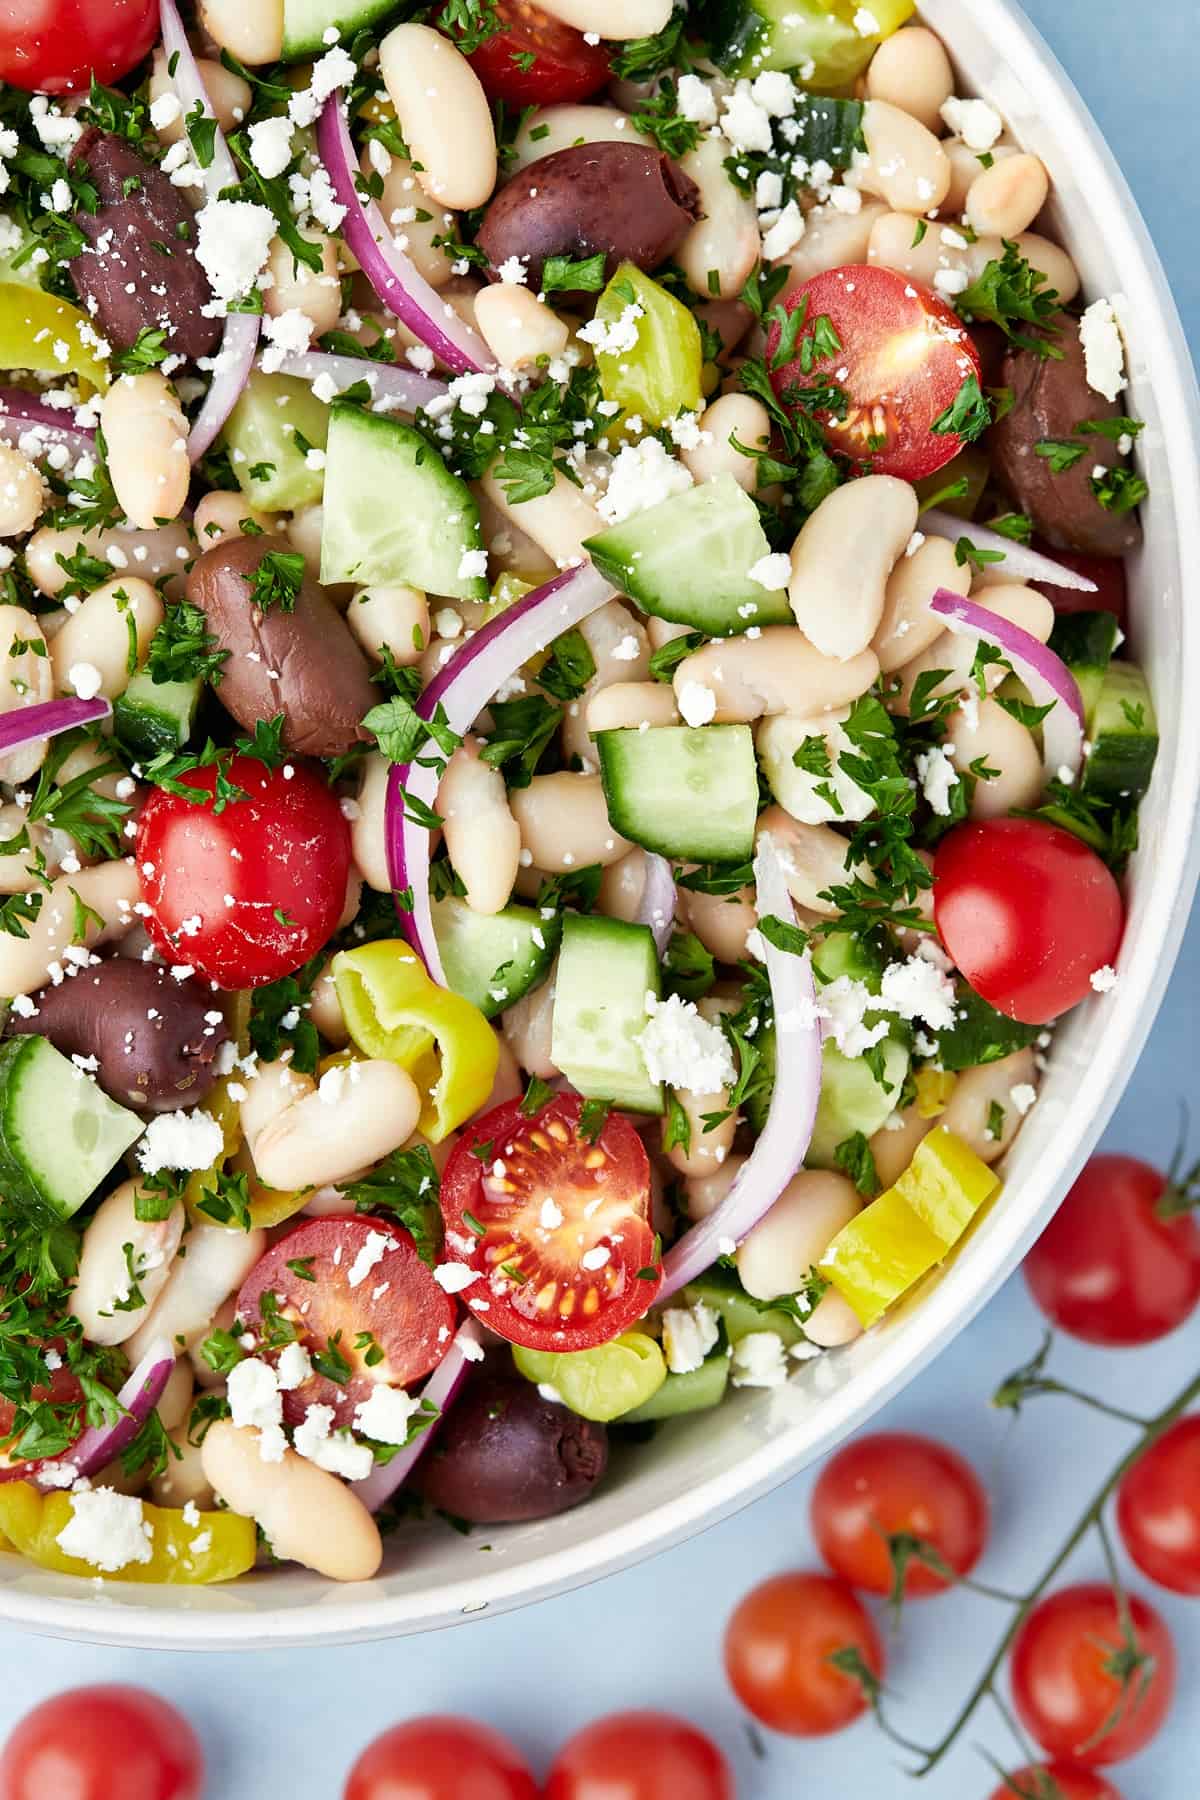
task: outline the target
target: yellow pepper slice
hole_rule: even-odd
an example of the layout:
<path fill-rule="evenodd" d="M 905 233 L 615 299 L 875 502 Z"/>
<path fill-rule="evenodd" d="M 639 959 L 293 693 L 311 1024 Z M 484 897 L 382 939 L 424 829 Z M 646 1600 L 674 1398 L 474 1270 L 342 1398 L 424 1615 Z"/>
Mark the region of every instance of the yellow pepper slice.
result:
<path fill-rule="evenodd" d="M 500 1056 L 496 1035 L 482 1013 L 466 999 L 435 984 L 414 952 L 398 940 L 383 940 L 336 955 L 331 966 L 338 998 L 351 1039 L 366 1056 L 393 1060 L 410 1073 L 425 1099 L 417 1130 L 433 1143 L 438 1143 L 484 1104 L 492 1090 Z"/>
<path fill-rule="evenodd" d="M 138 1583 L 205 1584 L 233 1579 L 254 1567 L 257 1551 L 255 1522 L 233 1512 L 215 1511 L 204 1515 L 200 1526 L 186 1521 L 182 1511 L 143 1503 L 143 1517 L 151 1532 L 152 1558 L 105 1574 L 105 1579 Z M 93 1564 L 67 1554 L 56 1541 L 73 1519 L 73 1498 L 63 1491 L 44 1496 L 30 1483 L 13 1482 L 0 1485 L 0 1526 L 15 1549 L 40 1567 L 93 1580 L 99 1571 Z"/>
<path fill-rule="evenodd" d="M 864 1327 L 874 1324 L 923 1274 L 943 1260 L 979 1210 L 1000 1186 L 999 1178 L 962 1141 L 944 1127 L 937 1127 L 920 1143 L 911 1164 L 890 1190 L 886 1190 L 835 1235 L 818 1264 L 818 1271 L 841 1293 Z"/>
<path fill-rule="evenodd" d="M 631 262 L 622 263 L 598 301 L 595 318 L 623 337 L 627 330 L 637 330 L 634 346 L 619 351 L 597 350 L 596 363 L 605 400 L 618 403 L 626 413 L 639 415 L 647 425 L 662 426 L 683 410 L 696 411 L 702 403 L 701 377 L 703 361 L 702 340 L 696 320 L 686 307 Z"/>
<path fill-rule="evenodd" d="M 589 1420 L 608 1422 L 649 1401 L 667 1381 L 667 1367 L 662 1349 L 655 1339 L 635 1329 L 589 1350 L 562 1353 L 535 1351 L 514 1345 L 513 1358 L 518 1371 L 532 1382 L 550 1384 L 570 1409 Z"/>
<path fill-rule="evenodd" d="M 915 1077 L 917 1115 L 923 1119 L 937 1118 L 944 1112 L 957 1083 L 957 1076 L 953 1073 L 927 1067 L 918 1071 Z"/>
<path fill-rule="evenodd" d="M 91 389 L 106 389 L 110 383 L 108 370 L 95 353 L 96 330 L 86 313 L 61 298 L 17 281 L 0 283 L 0 369 L 25 370 L 52 375 L 61 380 L 73 374 Z"/>

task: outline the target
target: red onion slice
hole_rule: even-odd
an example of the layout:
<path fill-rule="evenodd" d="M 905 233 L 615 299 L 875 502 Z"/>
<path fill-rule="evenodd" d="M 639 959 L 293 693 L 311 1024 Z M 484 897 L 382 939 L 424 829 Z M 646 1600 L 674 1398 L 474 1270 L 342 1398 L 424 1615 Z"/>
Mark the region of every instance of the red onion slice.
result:
<path fill-rule="evenodd" d="M 780 950 L 763 937 L 763 950 L 772 997 L 776 1037 L 776 1075 L 766 1123 L 751 1155 L 726 1196 L 712 1214 L 692 1227 L 668 1252 L 663 1261 L 664 1281 L 656 1300 L 659 1304 L 707 1270 L 730 1246 L 740 1244 L 773 1205 L 802 1164 L 812 1136 L 821 1089 L 822 1059 L 817 1000 L 810 957 Z M 767 833 L 760 838 L 755 858 L 756 907 L 760 920 L 771 915 L 794 926 L 795 915 L 780 853 Z"/>
<path fill-rule="evenodd" d="M 447 393 L 447 383 L 409 368 L 349 356 L 320 352 L 306 352 L 285 357 L 276 367 L 279 373 L 313 382 L 325 375 L 341 393 L 363 380 L 371 389 L 373 410 L 384 411 L 398 410 L 410 414 Z M 382 401 L 391 402 L 387 406 L 376 404 Z"/>
<path fill-rule="evenodd" d="M 612 598 L 617 590 L 588 563 L 562 574 L 505 610 L 469 638 L 426 687 L 415 707 L 421 718 L 429 720 L 440 703 L 451 730 L 462 735 L 501 687 L 529 659 Z M 406 816 L 404 790 L 431 809 L 436 798 L 440 771 L 416 763 L 391 767 L 385 812 L 387 852 L 393 890 L 411 894 L 411 909 L 397 908 L 403 933 L 437 983 L 447 985 L 433 926 L 429 893 L 430 831 Z M 428 742 L 421 755 L 428 757 L 436 748 Z"/>
<path fill-rule="evenodd" d="M 449 1409 L 472 1364 L 481 1361 L 483 1356 L 481 1327 L 472 1319 L 467 1319 L 460 1327 L 445 1356 L 422 1389 L 420 1399 L 436 1408 L 437 1416 L 386 1464 L 352 1485 L 352 1490 L 371 1513 L 378 1512 L 402 1485 L 428 1446 L 445 1414 Z"/>
<path fill-rule="evenodd" d="M 77 462 L 80 457 L 95 455 L 95 431 L 74 425 L 72 409 L 53 408 L 34 394 L 19 388 L 2 388 L 0 392 L 0 439 L 17 447 L 32 433 L 40 445 L 35 455 L 41 455 L 54 446 L 63 446 Z"/>
<path fill-rule="evenodd" d="M 674 925 L 678 896 L 671 864 L 658 854 L 645 851 L 645 879 L 642 893 L 635 915 L 635 922 L 647 925 L 651 930 L 658 953 L 662 956 L 670 942 Z"/>
<path fill-rule="evenodd" d="M 108 717 L 112 710 L 110 702 L 101 696 L 91 700 L 66 698 L 15 709 L 0 716 L 0 754 L 6 754 L 23 746 Z"/>
<path fill-rule="evenodd" d="M 230 313 L 227 317 L 209 391 L 189 434 L 188 449 L 193 463 L 203 456 L 219 433 L 244 388 L 250 372 L 260 332 L 260 317 L 255 313 Z M 174 0 L 160 0 L 160 23 L 163 47 L 177 96 L 185 115 L 199 102 L 205 117 L 214 118 L 214 110 Z M 207 200 L 214 201 L 223 190 L 237 185 L 240 177 L 220 126 L 215 125 L 210 165 L 201 171 Z"/>
<path fill-rule="evenodd" d="M 1023 544 L 970 521 L 934 510 L 922 514 L 919 524 L 920 530 L 956 541 L 965 536 L 978 550 L 1003 553 L 1004 563 L 988 565 L 984 577 L 994 581 L 1044 581 L 1053 585 L 1089 593 L 1098 591 L 1094 582 Z"/>
<path fill-rule="evenodd" d="M 357 167 L 351 136 L 340 93 L 332 94 L 318 119 L 317 139 L 321 157 L 339 203 L 347 209 L 342 229 L 347 244 L 381 301 L 455 374 L 496 371 L 497 365 L 483 341 L 435 291 L 396 244 L 376 202 L 362 200 L 356 186 Z"/>
<path fill-rule="evenodd" d="M 61 1487 L 64 1483 L 53 1476 L 74 1469 L 76 1479 L 91 1477 L 117 1458 L 133 1440 L 161 1397 L 175 1364 L 175 1356 L 169 1341 L 164 1337 L 155 1340 L 118 1393 L 117 1399 L 124 1412 L 114 1425 L 87 1428 L 70 1450 L 35 1473 L 35 1479 L 45 1488 Z"/>
<path fill-rule="evenodd" d="M 999 649 L 1028 689 L 1036 706 L 1053 705 L 1042 724 L 1044 768 L 1049 779 L 1067 779 L 1060 772 L 1066 770 L 1073 782 L 1082 767 L 1085 715 L 1081 694 L 1073 675 L 1057 654 L 1030 633 L 984 607 L 949 590 L 940 588 L 929 603 L 933 611 L 944 617 L 950 631 L 971 633 Z"/>

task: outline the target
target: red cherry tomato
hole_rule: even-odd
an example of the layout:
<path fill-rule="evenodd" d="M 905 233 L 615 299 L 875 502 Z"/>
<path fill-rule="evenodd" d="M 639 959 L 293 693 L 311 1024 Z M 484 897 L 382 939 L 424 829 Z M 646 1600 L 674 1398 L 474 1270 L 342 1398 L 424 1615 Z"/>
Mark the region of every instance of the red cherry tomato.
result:
<path fill-rule="evenodd" d="M 1052 602 L 1057 612 L 1066 613 L 1105 610 L 1113 613 L 1122 625 L 1126 622 L 1128 597 L 1125 560 L 1119 557 L 1102 557 L 1074 551 L 1064 551 L 1034 539 L 1032 546 L 1055 561 L 1096 583 L 1096 592 L 1090 593 L 1041 581 L 1031 583 Z"/>
<path fill-rule="evenodd" d="M 491 0 L 501 31 L 487 40 L 467 58 L 489 96 L 515 106 L 536 105 L 583 100 L 605 85 L 610 76 L 609 55 L 603 44 L 589 44 L 582 33 L 550 16 L 530 0 Z"/>
<path fill-rule="evenodd" d="M 1053 1793 L 1056 1800 L 1122 1800 L 1120 1793 L 1103 1777 L 1090 1770 L 1059 1761 L 1051 1763 L 1025 1767 L 1010 1774 L 1005 1785 L 995 1790 L 989 1800 L 1014 1800 L 1014 1796 L 1021 1796 L 1025 1800 L 1045 1800 L 1047 1793 Z"/>
<path fill-rule="evenodd" d="M 1173 1330 L 1189 1317 L 1200 1300 L 1200 1229 L 1190 1213 L 1164 1220 L 1157 1210 L 1168 1180 L 1150 1165 L 1129 1156 L 1101 1152 L 1090 1160 L 1024 1262 L 1024 1275 L 1034 1299 L 1054 1324 L 1077 1338 L 1110 1348 L 1146 1344 Z"/>
<path fill-rule="evenodd" d="M 200 1743 L 190 1724 L 177 1710 L 155 1694 L 134 1686 L 107 1685 L 70 1689 L 37 1706 L 18 1723 L 0 1754 L 0 1800 L 89 1800 L 200 1800 L 205 1767 Z"/>
<path fill-rule="evenodd" d="M 362 1753 L 349 1774 L 342 1800 L 537 1800 L 537 1787 L 526 1763 L 504 1736 L 486 1726 L 446 1716 L 428 1716 L 407 1721 L 380 1736 Z"/>
<path fill-rule="evenodd" d="M 1146 1576 L 1176 1593 L 1200 1596 L 1200 1414 L 1180 1419 L 1146 1450 L 1123 1479 L 1118 1492 L 1117 1521 L 1129 1555 Z"/>
<path fill-rule="evenodd" d="M 26 1479 L 47 1461 L 58 1460 L 67 1455 L 66 1449 L 53 1459 L 44 1457 L 21 1460 L 14 1458 L 14 1445 L 5 1441 L 15 1429 L 17 1407 L 9 1400 L 0 1398 L 0 1482 L 13 1479 Z M 32 1387 L 30 1394 L 30 1404 L 46 1402 L 55 1407 L 77 1407 L 83 1397 L 82 1388 L 75 1374 L 65 1364 L 52 1372 L 49 1384 Z M 57 1340 L 55 1346 L 60 1356 L 63 1349 L 62 1340 Z M 79 1423 L 82 1430 L 82 1415 Z"/>
<path fill-rule="evenodd" d="M 972 987 L 997 1010 L 1029 1025 L 1051 1022 L 1090 994 L 1092 973 L 1115 962 L 1123 931 L 1124 909 L 1118 884 L 1096 853 L 1069 832 L 1039 820 L 1002 818 L 955 827 L 940 843 L 935 854 L 933 896 L 935 922 L 944 947 Z"/>
<path fill-rule="evenodd" d="M 968 1574 L 980 1557 L 988 1535 L 989 1507 L 986 1493 L 970 1465 L 948 1446 L 914 1434 L 886 1432 L 858 1438 L 839 1452 L 823 1468 L 812 1497 L 813 1528 L 821 1554 L 836 1573 L 853 1586 L 884 1595 L 892 1591 L 893 1574 L 885 1538 L 899 1533 L 922 1538 L 960 1575 Z M 914 1558 L 907 1564 L 904 1591 L 909 1599 L 943 1592 L 950 1582 Z"/>
<path fill-rule="evenodd" d="M 915 481 L 940 469 L 960 452 L 966 440 L 956 432 L 934 432 L 933 425 L 953 404 L 965 381 L 982 378 L 979 355 L 955 312 L 933 289 L 880 266 L 850 265 L 820 274 L 797 288 L 783 304 L 790 315 L 804 308 L 795 360 L 773 367 L 783 332 L 778 320 L 769 327 L 766 358 L 774 391 L 784 406 L 795 405 L 802 390 L 829 383 L 849 396 L 844 419 L 821 409 L 815 413 L 831 447 L 875 472 Z M 818 356 L 815 329 L 822 319 L 831 325 L 840 346 Z"/>
<path fill-rule="evenodd" d="M 148 54 L 158 35 L 159 11 L 157 0 L 0 0 L 0 80 L 27 90 L 55 94 L 87 88 L 93 71 L 101 84 L 110 84 L 127 74 Z"/>
<path fill-rule="evenodd" d="M 1129 1595 L 1128 1605 L 1137 1651 L 1148 1660 L 1133 1671 L 1124 1688 L 1115 1660 L 1125 1649 L 1122 1620 L 1112 1588 L 1098 1582 L 1066 1588 L 1041 1601 L 1024 1621 L 1013 1646 L 1011 1669 L 1013 1698 L 1023 1725 L 1048 1753 L 1091 1766 L 1112 1764 L 1139 1752 L 1157 1733 L 1169 1712 L 1175 1689 L 1176 1656 L 1169 1630 L 1157 1611 L 1137 1595 Z"/>
<path fill-rule="evenodd" d="M 727 1675 L 741 1702 L 760 1722 L 777 1731 L 796 1736 L 820 1736 L 840 1731 L 861 1716 L 869 1704 L 858 1681 L 831 1661 L 835 1651 L 853 1648 L 876 1678 L 883 1677 L 884 1647 L 874 1624 L 855 1594 L 840 1581 L 824 1574 L 796 1571 L 768 1580 L 745 1597 L 732 1616 L 726 1630 L 724 1655 Z"/>
<path fill-rule="evenodd" d="M 237 1316 L 252 1331 L 263 1325 L 263 1295 L 273 1292 L 279 1313 L 298 1329 L 304 1347 L 323 1354 L 332 1340 L 353 1371 L 344 1384 L 318 1372 L 298 1388 L 283 1392 L 284 1414 L 289 1423 L 299 1424 L 313 1403 L 333 1406 L 337 1426 L 351 1426 L 355 1409 L 381 1383 L 405 1387 L 427 1374 L 441 1361 L 456 1325 L 456 1309 L 417 1253 L 411 1234 L 401 1228 L 373 1218 L 332 1216 L 306 1222 L 274 1243 L 248 1276 L 237 1297 Z"/>
<path fill-rule="evenodd" d="M 631 1711 L 604 1718 L 585 1728 L 568 1742 L 553 1765 L 544 1790 L 543 1800 L 735 1800 L 734 1778 L 722 1751 L 700 1729 L 673 1715 L 650 1711 Z"/>
<path fill-rule="evenodd" d="M 518 1100 L 496 1108 L 471 1124 L 459 1140 L 443 1175 L 441 1201 L 447 1230 L 460 1244 L 472 1246 L 462 1259 L 488 1277 L 487 1325 L 510 1341 L 530 1349 L 565 1352 L 589 1348 L 618 1336 L 646 1312 L 661 1286 L 661 1269 L 654 1261 L 654 1235 L 649 1221 L 650 1177 L 646 1150 L 633 1126 L 619 1115 L 610 1115 L 595 1142 L 580 1133 L 581 1100 L 562 1095 L 527 1119 Z M 487 1157 L 476 1154 L 478 1145 L 492 1145 Z"/>
<path fill-rule="evenodd" d="M 156 788 L 144 806 L 138 823 L 137 856 L 142 897 L 152 909 L 146 925 L 157 947 L 175 963 L 190 964 L 223 989 L 241 989 L 269 983 L 296 970 L 326 942 L 336 927 L 344 906 L 351 853 L 349 828 L 337 800 L 317 767 L 298 758 L 273 771 L 250 758 L 234 756 L 220 773 L 245 796 L 227 800 L 220 810 Z M 210 767 L 193 770 L 181 778 L 185 786 L 214 797 L 218 770 Z"/>

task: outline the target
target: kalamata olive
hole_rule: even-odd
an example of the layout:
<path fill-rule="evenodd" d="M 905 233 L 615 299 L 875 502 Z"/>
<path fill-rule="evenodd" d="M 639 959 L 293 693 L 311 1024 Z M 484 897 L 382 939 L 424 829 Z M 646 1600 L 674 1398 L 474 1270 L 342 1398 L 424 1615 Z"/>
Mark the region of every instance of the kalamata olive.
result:
<path fill-rule="evenodd" d="M 605 1426 L 581 1418 L 560 1404 L 543 1398 L 535 1386 L 515 1376 L 485 1372 L 474 1377 L 445 1420 L 414 1476 L 414 1484 L 429 1504 L 471 1523 L 488 1524 L 526 1521 L 550 1517 L 573 1507 L 588 1497 L 605 1472 L 608 1454 Z"/>
<path fill-rule="evenodd" d="M 369 666 L 349 627 L 317 583 L 305 575 L 290 611 L 279 598 L 263 610 L 255 603 L 254 579 L 265 556 L 285 551 L 283 544 L 267 535 L 224 540 L 198 557 L 187 579 L 187 599 L 203 610 L 221 647 L 230 651 L 215 693 L 236 721 L 252 734 L 256 722 L 284 713 L 283 745 L 292 752 L 322 757 L 344 754 L 354 743 L 369 738 L 360 722 L 379 697 L 369 678 Z"/>
<path fill-rule="evenodd" d="M 115 955 L 33 995 L 31 1016 L 10 1016 L 9 1034 L 36 1034 L 47 1038 L 62 1054 L 83 1059 L 104 1092 L 120 1104 L 155 1113 L 192 1106 L 205 1097 L 215 1079 L 214 1058 L 229 1034 L 211 993 L 195 979 L 178 980 L 168 968 Z"/>
<path fill-rule="evenodd" d="M 1111 469 L 1125 460 L 1113 438 L 1097 434 L 1076 435 L 1078 426 L 1090 421 L 1104 421 L 1120 415 L 1120 407 L 1089 387 L 1076 320 L 1064 316 L 1052 343 L 1061 356 L 1043 357 L 1031 349 L 1010 349 L 1001 368 L 1000 385 L 1013 391 L 1013 407 L 990 432 L 996 478 L 1010 494 L 1016 507 L 1031 518 L 1038 533 L 1053 547 L 1112 557 L 1124 555 L 1141 541 L 1141 528 L 1134 513 L 1117 514 L 1102 508 L 1090 484 L 1095 468 Z M 1036 446 L 1049 438 L 1077 443 L 1084 452 L 1071 468 L 1054 474 L 1051 458 L 1037 454 Z"/>
<path fill-rule="evenodd" d="M 221 337 L 221 321 L 203 314 L 214 298 L 206 273 L 195 256 L 196 222 L 183 194 L 159 168 L 143 159 L 124 137 L 91 127 L 82 134 L 70 155 L 73 173 L 86 172 L 100 199 L 95 213 L 79 207 L 73 217 L 88 246 L 69 265 L 73 283 L 107 339 L 118 349 L 131 348 L 143 329 L 163 329 L 168 350 L 193 360 L 213 354 Z"/>
<path fill-rule="evenodd" d="M 608 278 L 624 260 L 650 272 L 670 257 L 699 213 L 699 188 L 666 154 L 636 145 L 609 142 L 574 145 L 532 163 L 496 194 L 489 204 L 476 241 L 488 257 L 493 275 L 510 259 L 519 258 L 531 289 L 540 288 L 544 261 L 553 255 L 579 260 L 604 252 Z M 572 292 L 555 296 L 568 302 L 585 297 Z"/>

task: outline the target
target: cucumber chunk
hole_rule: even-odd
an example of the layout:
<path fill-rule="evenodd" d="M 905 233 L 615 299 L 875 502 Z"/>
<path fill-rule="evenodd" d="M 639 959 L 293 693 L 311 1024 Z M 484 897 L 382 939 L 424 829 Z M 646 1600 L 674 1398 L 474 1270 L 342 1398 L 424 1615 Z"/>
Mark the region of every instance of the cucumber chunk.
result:
<path fill-rule="evenodd" d="M 662 1087 L 650 1078 L 637 1038 L 650 1019 L 646 996 L 660 994 L 660 968 L 650 928 L 602 917 L 565 916 L 556 982 L 552 1026 L 552 1059 L 583 1097 L 606 1100 L 635 1112 L 662 1113 L 664 1104 Z"/>
<path fill-rule="evenodd" d="M 435 445 L 413 427 L 393 418 L 369 413 L 352 404 L 335 402 L 330 409 L 324 500 L 321 583 L 406 584 L 437 594 L 485 602 L 489 592 L 484 574 L 464 573 L 464 558 L 483 549 L 478 505 L 464 482 L 448 469 Z"/>
<path fill-rule="evenodd" d="M 742 1338 L 757 1332 L 771 1332 L 779 1336 L 786 1347 L 801 1342 L 804 1334 L 797 1320 L 788 1312 L 757 1301 L 747 1294 L 734 1270 L 715 1266 L 683 1289 L 683 1301 L 690 1306 L 702 1301 L 721 1317 L 730 1344 L 735 1346 Z"/>
<path fill-rule="evenodd" d="M 557 917 L 545 918 L 537 909 L 513 904 L 492 917 L 475 913 L 459 897 L 451 896 L 432 903 L 434 929 L 449 985 L 491 1019 L 539 984 L 546 976 L 558 946 L 561 924 Z"/>
<path fill-rule="evenodd" d="M 699 862 L 738 862 L 751 855 L 758 807 L 757 768 L 751 729 L 745 724 L 714 726 L 608 730 L 596 734 L 602 781 L 610 820 L 617 831 L 632 841 L 669 858 Z"/>
<path fill-rule="evenodd" d="M 910 1053 L 902 1043 L 888 1038 L 881 1043 L 885 1086 L 879 1083 L 863 1057 L 848 1058 L 830 1041 L 824 1045 L 822 1055 L 822 1087 L 816 1122 L 805 1160 L 806 1167 L 834 1168 L 837 1145 L 860 1131 L 867 1139 L 880 1129 L 895 1107 L 909 1067 Z"/>
<path fill-rule="evenodd" d="M 620 1425 L 649 1423 L 712 1409 L 723 1400 L 728 1386 L 731 1356 L 729 1346 L 713 1350 L 698 1368 L 685 1373 L 668 1372 L 665 1383 L 648 1400 L 613 1422 Z"/>
<path fill-rule="evenodd" d="M 771 551 L 754 502 L 728 473 L 666 500 L 584 542 L 600 572 L 652 615 L 715 635 L 732 635 L 756 626 L 794 622 L 786 591 L 766 589 L 749 579 L 748 571 Z"/>
<path fill-rule="evenodd" d="M 306 446 L 325 448 L 329 424 L 328 408 L 313 396 L 309 383 L 295 378 L 254 371 L 224 427 L 223 437 L 239 487 L 252 506 L 267 511 L 292 511 L 321 500 L 324 486 L 324 471 L 308 466 Z"/>
<path fill-rule="evenodd" d="M 149 758 L 163 751 L 176 752 L 186 744 L 193 728 L 203 683 L 200 677 L 183 681 L 155 683 L 146 669 L 141 669 L 133 676 L 126 689 L 115 701 L 113 712 L 115 733 L 123 745 L 135 755 Z"/>
<path fill-rule="evenodd" d="M 395 0 L 284 0 L 283 15 L 284 28 L 281 56 L 285 63 L 320 56 L 330 47 L 325 33 L 333 27 L 346 42 L 359 30 L 374 23 L 395 9 Z"/>
<path fill-rule="evenodd" d="M 143 1131 L 143 1120 L 107 1097 L 93 1079 L 40 1036 L 20 1036 L 0 1045 L 0 1190 L 10 1199 L 30 1206 L 45 1205 L 65 1219 L 77 1211 Z"/>
<path fill-rule="evenodd" d="M 1084 703 L 1087 732 L 1091 733 L 1102 688 L 1116 646 L 1118 629 L 1115 616 L 1105 611 L 1058 615 L 1048 646 L 1066 663 L 1077 683 Z"/>
<path fill-rule="evenodd" d="M 1116 662 L 1107 669 L 1090 726 L 1092 749 L 1084 765 L 1081 792 L 1110 802 L 1137 802 L 1148 789 L 1159 747 L 1159 737 L 1155 710 L 1144 675 L 1135 664 Z"/>

